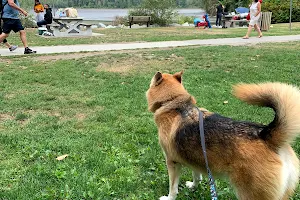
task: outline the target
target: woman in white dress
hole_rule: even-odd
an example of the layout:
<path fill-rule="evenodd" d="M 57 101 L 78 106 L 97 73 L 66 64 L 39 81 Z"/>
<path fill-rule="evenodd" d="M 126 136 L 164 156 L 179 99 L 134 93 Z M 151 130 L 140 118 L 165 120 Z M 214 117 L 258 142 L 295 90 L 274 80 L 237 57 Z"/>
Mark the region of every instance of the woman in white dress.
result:
<path fill-rule="evenodd" d="M 259 0 L 253 0 L 252 5 L 250 7 L 250 21 L 247 33 L 243 38 L 244 39 L 249 39 L 249 36 L 251 32 L 253 27 L 255 28 L 255 29 L 258 33 L 258 37 L 260 38 L 262 37 L 262 33 L 260 29 L 259 25 L 258 25 L 261 14 L 261 2 L 260 4 Z"/>

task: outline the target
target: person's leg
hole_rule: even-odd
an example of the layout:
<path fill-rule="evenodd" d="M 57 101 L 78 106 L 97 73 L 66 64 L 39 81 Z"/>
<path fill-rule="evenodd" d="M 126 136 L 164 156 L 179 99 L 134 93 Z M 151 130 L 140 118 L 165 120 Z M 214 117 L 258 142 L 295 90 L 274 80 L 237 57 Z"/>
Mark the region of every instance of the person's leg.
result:
<path fill-rule="evenodd" d="M 27 38 L 26 39 L 26 34 L 25 30 L 21 30 L 19 31 L 20 33 L 20 38 L 24 46 L 24 48 L 28 47 Z"/>
<path fill-rule="evenodd" d="M 258 32 L 258 36 L 259 38 L 262 37 L 262 33 L 259 26 L 256 24 L 255 23 L 254 27 L 257 32 Z"/>
<path fill-rule="evenodd" d="M 243 38 L 244 39 L 248 39 L 250 34 L 251 34 L 252 29 L 252 25 L 249 25 L 248 30 L 246 34 Z"/>
<path fill-rule="evenodd" d="M 222 13 L 218 14 L 217 18 L 218 16 L 218 26 L 222 26 L 221 25 L 222 14 L 220 14 Z"/>
<path fill-rule="evenodd" d="M 42 25 L 47 25 L 47 22 L 44 20 L 37 22 L 37 26 L 40 27 L 42 27 Z"/>
<path fill-rule="evenodd" d="M 0 36 L 0 43 L 5 41 L 6 39 L 9 35 L 10 34 L 2 33 Z"/>
<path fill-rule="evenodd" d="M 28 54 L 35 53 L 37 52 L 32 50 L 28 47 L 27 37 L 26 39 L 26 33 L 23 26 L 22 25 L 20 20 L 15 20 L 13 30 L 15 32 L 20 32 L 20 38 L 23 44 L 25 49 L 24 54 Z"/>
<path fill-rule="evenodd" d="M 12 47 L 11 46 L 7 41 L 6 38 L 3 42 L 4 45 L 8 48 Z"/>

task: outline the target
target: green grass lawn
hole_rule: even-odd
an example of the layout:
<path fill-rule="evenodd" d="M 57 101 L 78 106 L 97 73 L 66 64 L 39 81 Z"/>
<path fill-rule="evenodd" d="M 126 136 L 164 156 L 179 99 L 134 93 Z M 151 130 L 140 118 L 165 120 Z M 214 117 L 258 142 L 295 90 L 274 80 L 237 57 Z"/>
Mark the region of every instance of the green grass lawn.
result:
<path fill-rule="evenodd" d="M 164 72 L 174 72 L 185 69 L 184 84 L 188 91 L 196 97 L 199 106 L 236 119 L 267 123 L 272 120 L 273 114 L 270 110 L 247 105 L 234 98 L 231 94 L 231 85 L 241 82 L 254 83 L 269 81 L 280 81 L 300 86 L 299 52 L 300 42 L 293 43 L 269 44 L 247 47 L 233 47 L 229 46 L 211 47 L 176 48 L 167 50 L 125 51 L 108 54 L 95 54 L 88 57 L 81 57 L 85 54 L 74 54 L 57 59 L 53 56 L 30 56 L 21 58 L 6 58 L 0 60 L 0 199 L 36 200 L 45 199 L 111 199 L 142 200 L 157 199 L 168 192 L 168 177 L 163 155 L 158 144 L 157 133 L 152 114 L 147 111 L 145 92 L 148 88 L 150 80 L 157 70 Z M 185 168 L 181 179 L 178 200 L 209 199 L 209 193 L 206 181 L 202 182 L 197 191 L 192 192 L 184 187 L 184 182 L 191 179 L 191 172 Z M 221 200 L 236 200 L 231 185 L 223 180 L 217 180 L 217 186 Z M 294 144 L 296 152 L 300 154 L 300 141 Z M 55 157 L 69 154 L 64 160 L 58 161 Z M 293 199 L 300 199 L 300 188 Z M 228 100 L 228 104 L 222 103 Z"/>
<path fill-rule="evenodd" d="M 222 38 L 243 37 L 246 33 L 247 29 L 243 28 L 234 28 L 222 29 L 214 28 L 209 30 L 201 29 L 197 29 L 193 27 L 161 27 L 159 28 L 152 28 L 130 29 L 94 29 L 94 32 L 103 34 L 105 35 L 94 37 L 84 37 L 80 38 L 76 37 L 70 38 L 43 38 L 37 35 L 37 29 L 27 29 L 27 33 L 28 41 L 30 46 L 48 46 L 82 44 L 90 44 L 113 43 L 136 42 L 140 42 L 144 41 L 148 42 L 159 41 L 187 40 L 194 39 L 209 39 Z M 263 32 L 264 36 L 285 35 L 294 35 L 300 33 L 300 23 L 293 23 L 293 28 L 291 33 L 289 30 L 289 24 L 274 24 L 272 28 L 267 32 Z M 21 45 L 20 39 L 18 34 L 12 34 L 8 39 L 11 43 Z M 252 36 L 257 36 L 253 31 Z"/>

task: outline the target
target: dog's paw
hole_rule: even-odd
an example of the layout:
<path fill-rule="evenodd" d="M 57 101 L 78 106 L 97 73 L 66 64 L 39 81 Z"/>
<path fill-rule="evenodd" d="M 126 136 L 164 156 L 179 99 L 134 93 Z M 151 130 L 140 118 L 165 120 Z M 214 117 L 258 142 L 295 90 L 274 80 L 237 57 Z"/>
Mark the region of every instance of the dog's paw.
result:
<path fill-rule="evenodd" d="M 160 200 L 170 200 L 168 196 L 163 196 L 158 199 Z"/>
<path fill-rule="evenodd" d="M 186 182 L 186 187 L 190 189 L 194 189 L 195 187 L 194 183 L 189 181 Z"/>

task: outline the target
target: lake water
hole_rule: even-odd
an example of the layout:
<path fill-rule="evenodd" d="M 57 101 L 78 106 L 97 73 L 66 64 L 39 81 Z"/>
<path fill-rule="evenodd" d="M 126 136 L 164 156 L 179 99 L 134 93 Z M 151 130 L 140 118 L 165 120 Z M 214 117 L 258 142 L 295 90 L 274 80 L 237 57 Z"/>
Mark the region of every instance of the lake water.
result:
<path fill-rule="evenodd" d="M 114 16 L 127 16 L 128 14 L 129 9 L 77 9 L 79 16 L 84 18 L 87 19 L 92 20 L 111 21 L 116 17 Z M 179 9 L 177 10 L 180 15 L 193 16 L 199 16 L 199 18 L 202 14 L 203 16 L 204 10 L 200 9 Z"/>

